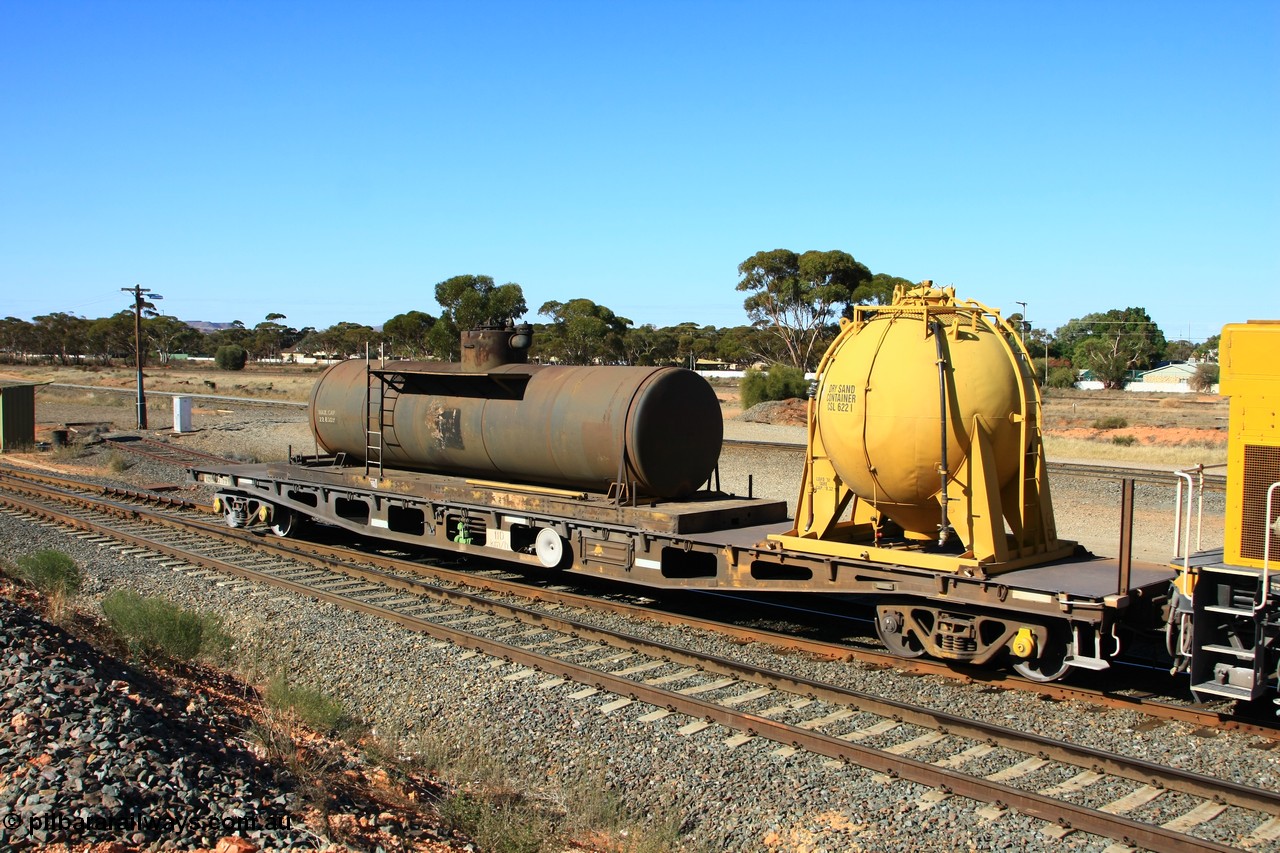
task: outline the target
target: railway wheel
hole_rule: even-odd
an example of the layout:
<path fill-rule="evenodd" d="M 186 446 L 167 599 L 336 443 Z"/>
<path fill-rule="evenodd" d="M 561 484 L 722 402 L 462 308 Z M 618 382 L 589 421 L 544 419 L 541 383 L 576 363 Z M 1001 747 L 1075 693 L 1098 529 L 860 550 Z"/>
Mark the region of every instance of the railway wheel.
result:
<path fill-rule="evenodd" d="M 544 528 L 538 531 L 535 541 L 535 553 L 542 565 L 548 568 L 561 568 L 566 562 L 570 551 L 565 540 L 550 528 Z"/>
<path fill-rule="evenodd" d="M 1033 682 L 1046 683 L 1056 681 L 1062 678 L 1070 668 L 1067 662 L 1071 652 L 1071 643 L 1070 632 L 1066 627 L 1050 626 L 1048 630 L 1047 639 L 1038 656 L 1014 661 L 1012 669 L 1020 675 Z"/>
<path fill-rule="evenodd" d="M 914 634 L 906 629 L 906 620 L 899 610 L 891 606 L 878 606 L 876 613 L 875 624 L 877 636 L 891 654 L 904 659 L 920 658 L 926 651 Z"/>
<path fill-rule="evenodd" d="M 305 521 L 305 517 L 298 514 L 287 508 L 278 506 L 273 509 L 270 530 L 276 536 L 283 538 L 294 536 Z"/>

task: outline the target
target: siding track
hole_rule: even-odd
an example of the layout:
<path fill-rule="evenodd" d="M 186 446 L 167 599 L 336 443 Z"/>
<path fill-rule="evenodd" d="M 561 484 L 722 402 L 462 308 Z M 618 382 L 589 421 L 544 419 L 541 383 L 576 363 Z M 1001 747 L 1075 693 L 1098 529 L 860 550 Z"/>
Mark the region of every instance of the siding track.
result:
<path fill-rule="evenodd" d="M 1048 461 L 1047 468 L 1051 474 L 1067 476 L 1114 480 L 1131 479 L 1137 482 L 1176 485 L 1177 479 L 1170 469 L 1082 463 Z M 723 445 L 743 449 L 753 449 L 803 455 L 807 446 L 798 443 L 725 439 Z M 1224 491 L 1226 479 L 1224 474 L 1204 474 L 1205 489 L 1213 491 Z"/>
<path fill-rule="evenodd" d="M 584 701 L 605 692 L 599 713 L 613 714 L 638 701 L 654 707 L 640 721 L 680 713 L 692 718 L 680 731 L 692 737 L 715 723 L 736 731 L 726 742 L 736 746 L 758 737 L 781 744 L 775 752 L 803 750 L 929 787 L 917 802 L 923 810 L 960 796 L 987 803 L 994 819 L 1006 807 L 1048 821 L 1047 836 L 1079 830 L 1158 850 L 1227 850 L 1235 848 L 1188 833 L 1234 812 L 1232 824 L 1252 827 L 1236 843 L 1246 847 L 1280 835 L 1280 794 L 1020 732 L 773 671 L 596 627 L 570 617 L 461 590 L 445 589 L 407 573 L 421 568 L 384 557 L 376 568 L 370 556 L 259 536 L 201 520 L 191 508 L 170 506 L 155 510 L 129 498 L 87 497 L 47 485 L 18 483 L 8 472 L 0 480 L 3 504 L 39 523 L 76 527 L 78 536 L 111 548 L 143 549 L 172 570 L 252 593 L 264 584 L 379 617 L 494 660 L 494 677 L 552 689 L 569 680 L 582 686 L 572 695 Z M 1125 815 L 1173 792 L 1195 801 L 1164 824 L 1140 822 Z M 1125 790 L 1103 804 L 1080 803 L 1090 788 Z M 547 595 L 527 588 L 503 594 Z"/>

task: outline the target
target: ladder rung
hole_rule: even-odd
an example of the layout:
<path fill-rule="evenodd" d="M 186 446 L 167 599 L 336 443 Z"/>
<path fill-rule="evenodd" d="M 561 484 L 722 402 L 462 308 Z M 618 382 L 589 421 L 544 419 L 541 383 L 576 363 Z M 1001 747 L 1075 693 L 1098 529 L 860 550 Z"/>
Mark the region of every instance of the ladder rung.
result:
<path fill-rule="evenodd" d="M 1235 648 L 1237 647 L 1215 644 L 1207 644 L 1202 646 L 1202 650 L 1216 653 L 1233 655 L 1244 660 L 1253 660 L 1255 657 L 1255 653 L 1252 649 Z"/>
<path fill-rule="evenodd" d="M 1249 617 L 1254 615 L 1252 609 L 1243 609 L 1227 607 L 1216 605 L 1206 605 L 1205 610 L 1209 612 L 1221 613 L 1231 615 Z"/>
<path fill-rule="evenodd" d="M 1253 698 L 1251 689 L 1212 682 L 1206 682 L 1190 688 L 1196 693 L 1206 693 L 1241 700 L 1248 700 Z"/>

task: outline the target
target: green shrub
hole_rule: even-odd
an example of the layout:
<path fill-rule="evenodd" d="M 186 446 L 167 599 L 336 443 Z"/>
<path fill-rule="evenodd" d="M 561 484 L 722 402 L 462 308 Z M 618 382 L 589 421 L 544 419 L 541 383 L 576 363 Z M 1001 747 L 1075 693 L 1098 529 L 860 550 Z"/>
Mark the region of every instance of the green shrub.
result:
<path fill-rule="evenodd" d="M 244 348 L 237 345 L 225 345 L 218 348 L 215 353 L 215 363 L 219 369 L 231 371 L 243 370 L 247 362 L 248 354 Z"/>
<path fill-rule="evenodd" d="M 1109 416 L 1093 421 L 1092 428 L 1098 430 L 1111 430 L 1124 428 L 1129 425 L 1126 418 L 1118 416 Z"/>
<path fill-rule="evenodd" d="M 1131 435 L 1120 435 L 1112 437 L 1112 443 L 1122 446 L 1133 446 L 1137 441 L 1136 437 Z"/>
<path fill-rule="evenodd" d="M 796 398 L 803 398 L 807 395 L 808 383 L 801 369 L 779 364 L 772 364 L 766 372 L 747 370 L 740 384 L 740 394 L 742 409 L 748 409 L 760 402 Z"/>
<path fill-rule="evenodd" d="M 278 709 L 291 711 L 297 718 L 314 730 L 325 733 L 333 731 L 348 720 L 348 714 L 340 703 L 319 690 L 289 684 L 284 676 L 276 676 L 270 680 L 265 691 L 264 697 L 269 705 Z"/>
<path fill-rule="evenodd" d="M 1049 372 L 1047 386 L 1053 388 L 1073 388 L 1077 380 L 1077 373 L 1075 369 L 1070 367 L 1052 367 Z"/>
<path fill-rule="evenodd" d="M 110 626 L 128 646 L 132 653 L 146 659 L 162 661 L 190 661 L 200 656 L 217 659 L 230 647 L 230 639 L 214 617 L 187 610 L 159 597 L 143 597 L 130 590 L 117 588 L 102 600 L 102 608 Z"/>
<path fill-rule="evenodd" d="M 16 561 L 16 575 L 47 595 L 68 595 L 76 592 L 82 587 L 82 574 L 78 566 L 72 558 L 64 553 L 54 550 L 43 550 L 20 557 Z"/>

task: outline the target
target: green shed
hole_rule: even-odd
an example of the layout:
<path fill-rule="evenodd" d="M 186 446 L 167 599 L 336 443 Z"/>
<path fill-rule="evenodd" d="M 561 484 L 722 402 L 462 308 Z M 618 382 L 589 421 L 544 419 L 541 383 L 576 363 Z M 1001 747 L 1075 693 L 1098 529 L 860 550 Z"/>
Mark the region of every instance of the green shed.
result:
<path fill-rule="evenodd" d="M 34 392 L 37 385 L 46 383 L 26 383 L 11 381 L 0 381 L 0 452 L 4 452 L 31 449 L 35 442 L 35 415 Z"/>

